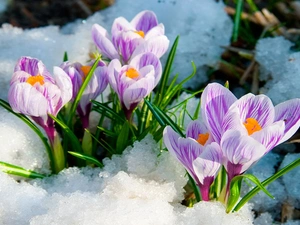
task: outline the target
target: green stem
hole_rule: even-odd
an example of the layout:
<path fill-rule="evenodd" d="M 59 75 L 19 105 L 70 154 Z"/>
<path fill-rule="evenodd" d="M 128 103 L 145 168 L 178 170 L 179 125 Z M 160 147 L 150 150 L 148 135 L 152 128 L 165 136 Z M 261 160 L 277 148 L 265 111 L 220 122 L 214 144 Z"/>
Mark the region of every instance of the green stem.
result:
<path fill-rule="evenodd" d="M 200 193 L 198 187 L 193 179 L 190 175 L 191 174 L 187 173 L 189 178 L 190 183 L 191 182 L 194 192 L 197 202 L 201 201 L 201 198 Z"/>
<path fill-rule="evenodd" d="M 236 11 L 234 19 L 234 23 L 233 34 L 232 41 L 235 42 L 237 41 L 239 33 L 240 23 L 242 10 L 243 6 L 243 1 L 245 0 L 238 0 L 237 3 L 236 7 Z"/>

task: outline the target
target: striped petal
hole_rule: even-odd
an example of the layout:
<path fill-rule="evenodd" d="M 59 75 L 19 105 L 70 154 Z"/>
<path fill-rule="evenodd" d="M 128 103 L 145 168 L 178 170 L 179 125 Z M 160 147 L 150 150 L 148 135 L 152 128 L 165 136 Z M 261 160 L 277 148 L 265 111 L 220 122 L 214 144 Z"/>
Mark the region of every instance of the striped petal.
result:
<path fill-rule="evenodd" d="M 275 106 L 275 121 L 278 121 L 283 120 L 285 123 L 285 128 L 284 135 L 280 141 L 279 143 L 281 143 L 287 140 L 299 129 L 300 123 L 300 99 L 292 99 L 279 104 Z"/>
<path fill-rule="evenodd" d="M 220 143 L 222 132 L 222 121 L 224 116 L 227 112 L 229 108 L 237 99 L 228 89 L 221 85 L 217 83 L 213 83 L 208 85 L 204 90 L 201 97 L 201 106 L 202 118 L 208 129 L 211 133 L 214 140 L 218 143 Z"/>
<path fill-rule="evenodd" d="M 146 10 L 139 13 L 134 17 L 130 23 L 134 26 L 137 31 L 142 31 L 146 34 L 149 30 L 158 25 L 157 17 L 156 17 L 155 13 L 151 11 Z"/>

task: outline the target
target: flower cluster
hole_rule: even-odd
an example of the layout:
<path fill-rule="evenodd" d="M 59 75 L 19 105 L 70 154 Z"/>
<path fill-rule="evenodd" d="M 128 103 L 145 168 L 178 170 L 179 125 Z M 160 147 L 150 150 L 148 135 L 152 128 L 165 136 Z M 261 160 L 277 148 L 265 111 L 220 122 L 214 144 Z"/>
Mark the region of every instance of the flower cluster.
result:
<path fill-rule="evenodd" d="M 211 83 L 204 90 L 201 97 L 201 116 L 199 120 L 190 122 L 186 130 L 186 138 L 180 137 L 171 127 L 167 126 L 164 131 L 164 142 L 169 151 L 182 163 L 199 187 L 203 200 L 210 200 L 209 189 L 222 165 L 223 165 L 227 173 L 227 195 L 228 195 L 230 183 L 234 177 L 242 174 L 273 148 L 277 145 L 289 139 L 298 129 L 300 125 L 300 99 L 293 99 L 279 104 L 274 107 L 270 99 L 264 95 L 259 95 L 247 94 L 238 100 L 228 89 L 217 83 Z"/>

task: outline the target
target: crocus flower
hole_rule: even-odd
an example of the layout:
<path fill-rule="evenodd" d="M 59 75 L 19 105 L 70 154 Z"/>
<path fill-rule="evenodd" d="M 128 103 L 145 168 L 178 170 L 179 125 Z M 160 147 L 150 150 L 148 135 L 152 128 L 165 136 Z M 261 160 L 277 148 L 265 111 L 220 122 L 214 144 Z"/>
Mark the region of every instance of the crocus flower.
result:
<path fill-rule="evenodd" d="M 119 59 L 126 64 L 132 58 L 137 55 L 141 53 L 147 52 L 151 52 L 159 58 L 165 53 L 168 48 L 169 42 L 168 38 L 164 34 L 164 28 L 163 24 L 158 24 L 156 16 L 152 11 L 142 11 L 133 18 L 131 22 L 129 22 L 123 17 L 116 18 L 112 26 L 111 33 L 112 37 L 110 39 L 108 32 L 104 28 L 97 24 L 94 24 L 92 28 L 92 37 L 96 45 L 102 54 L 106 57 L 110 59 Z"/>
<path fill-rule="evenodd" d="M 87 128 L 89 124 L 89 115 L 91 111 L 92 104 L 90 100 L 95 98 L 104 91 L 107 86 L 108 82 L 107 77 L 107 69 L 106 64 L 100 61 L 94 72 L 87 86 L 84 91 L 77 108 L 77 112 L 83 124 L 83 128 Z M 90 70 L 93 64 L 93 62 L 87 65 L 83 65 L 80 63 L 76 63 L 64 62 L 60 67 L 68 74 L 71 79 L 73 86 L 72 100 L 75 99 L 82 84 Z"/>
<path fill-rule="evenodd" d="M 239 130 L 242 134 L 248 135 L 264 145 L 266 149 L 265 154 L 275 147 L 277 145 L 289 139 L 298 129 L 300 125 L 300 99 L 293 99 L 279 104 L 274 107 L 270 99 L 264 95 L 258 95 L 256 96 L 250 93 L 242 97 L 234 103 L 233 103 L 224 117 L 222 125 L 223 132 L 230 129 Z"/>
<path fill-rule="evenodd" d="M 15 68 L 13 76 L 10 85 L 8 97 L 9 102 L 12 108 L 16 112 L 21 113 L 29 116 L 36 122 L 45 129 L 50 141 L 53 142 L 54 137 L 54 121 L 47 115 L 50 114 L 56 116 L 61 108 L 72 98 L 72 85 L 71 80 L 67 74 L 59 67 L 54 67 L 53 74 L 53 78 L 49 73 L 43 63 L 38 59 L 27 57 L 22 57 L 18 62 Z"/>
<path fill-rule="evenodd" d="M 10 85 L 8 96 L 9 103 L 14 111 L 29 116 L 44 129 L 48 137 L 53 150 L 54 164 L 54 172 L 58 172 L 64 168 L 65 164 L 64 152 L 61 146 L 59 137 L 55 129 L 53 119 L 48 116 L 48 114 L 57 115 L 59 111 L 72 97 L 72 82 L 68 75 L 59 67 L 54 67 L 53 74 L 53 78 L 49 73 L 43 63 L 38 59 L 27 57 L 22 57 L 18 62 L 15 68 L 13 76 Z"/>
<path fill-rule="evenodd" d="M 164 129 L 163 136 L 164 142 L 166 146 L 169 151 L 186 169 L 191 176 L 195 181 L 199 187 L 203 201 L 209 201 L 209 189 L 214 180 L 221 165 L 222 159 L 222 153 L 220 147 L 216 142 L 212 142 L 207 131 L 202 123 L 198 121 L 192 121 L 187 128 L 187 137 L 185 138 L 179 136 L 172 128 L 168 126 Z"/>
<path fill-rule="evenodd" d="M 108 81 L 111 86 L 117 94 L 121 103 L 123 109 L 128 120 L 130 119 L 132 112 L 139 102 L 151 92 L 158 83 L 160 79 L 162 73 L 162 69 L 160 61 L 153 53 L 146 53 L 135 56 L 128 65 L 122 66 L 120 61 L 117 58 L 111 61 L 108 67 Z"/>

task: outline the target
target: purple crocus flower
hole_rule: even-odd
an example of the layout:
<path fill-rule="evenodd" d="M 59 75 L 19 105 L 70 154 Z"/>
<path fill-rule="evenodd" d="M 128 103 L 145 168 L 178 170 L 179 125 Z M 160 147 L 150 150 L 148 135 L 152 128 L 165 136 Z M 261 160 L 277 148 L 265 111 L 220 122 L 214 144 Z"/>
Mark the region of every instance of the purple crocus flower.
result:
<path fill-rule="evenodd" d="M 77 112 L 80 117 L 82 122 L 83 128 L 87 128 L 89 124 L 89 115 L 91 111 L 92 104 L 90 101 L 91 99 L 95 99 L 98 95 L 104 91 L 107 86 L 108 82 L 107 77 L 107 69 L 106 64 L 100 61 L 94 72 L 88 85 L 84 91 L 77 108 Z M 93 62 L 85 66 L 80 63 L 76 63 L 64 62 L 60 67 L 68 74 L 71 79 L 73 86 L 72 100 L 75 99 L 82 84 L 85 78 L 89 72 L 93 64 Z"/>
<path fill-rule="evenodd" d="M 53 78 L 49 73 L 43 63 L 38 59 L 27 57 L 22 57 L 17 63 L 10 85 L 8 97 L 9 102 L 12 108 L 16 112 L 21 113 L 31 117 L 36 122 L 45 129 L 51 143 L 53 145 L 55 133 L 54 122 L 48 115 L 49 114 L 56 116 L 61 108 L 72 98 L 72 82 L 68 75 L 59 67 L 54 67 L 53 74 Z"/>
<path fill-rule="evenodd" d="M 160 61 L 154 54 L 149 52 L 135 56 L 128 65 L 122 66 L 120 61 L 117 58 L 111 61 L 108 67 L 108 81 L 111 86 L 117 94 L 121 103 L 123 109 L 128 120 L 130 120 L 133 111 L 140 101 L 150 93 L 158 83 L 161 77 L 162 71 L 162 67 Z"/>
<path fill-rule="evenodd" d="M 152 11 L 142 11 L 133 18 L 131 22 L 128 22 L 125 18 L 121 17 L 117 18 L 113 23 L 111 31 L 112 36 L 110 39 L 108 32 L 104 28 L 97 24 L 94 24 L 92 28 L 92 37 L 96 45 L 102 54 L 106 57 L 110 59 L 119 59 L 126 64 L 130 59 L 139 54 L 147 52 L 151 52 L 159 58 L 166 52 L 168 48 L 169 42 L 168 38 L 164 34 L 164 28 L 163 24 L 158 24 L 156 16 Z"/>
<path fill-rule="evenodd" d="M 211 142 L 209 135 L 206 131 L 205 126 L 201 122 L 197 121 L 192 121 L 189 125 L 187 129 L 187 137 L 185 138 L 180 137 L 169 125 L 164 129 L 163 136 L 164 142 L 166 146 L 169 151 L 186 169 L 191 176 L 195 181 L 199 187 L 203 201 L 209 201 L 209 189 L 214 180 L 221 165 L 222 159 L 222 153 L 219 145 L 215 142 Z"/>

